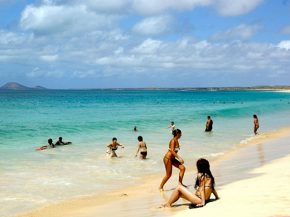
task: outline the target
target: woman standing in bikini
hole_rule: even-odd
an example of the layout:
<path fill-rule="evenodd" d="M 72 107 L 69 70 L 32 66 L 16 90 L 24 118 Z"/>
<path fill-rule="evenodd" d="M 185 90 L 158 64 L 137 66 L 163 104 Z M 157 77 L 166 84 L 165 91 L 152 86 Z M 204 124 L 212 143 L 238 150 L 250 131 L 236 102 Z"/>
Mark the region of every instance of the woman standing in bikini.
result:
<path fill-rule="evenodd" d="M 169 148 L 163 159 L 164 164 L 165 166 L 166 174 L 161 183 L 159 188 L 161 192 L 162 191 L 164 190 L 163 187 L 170 177 L 171 177 L 172 173 L 172 165 L 180 170 L 179 175 L 179 184 L 183 185 L 182 183 L 183 177 L 185 172 L 184 161 L 177 153 L 180 149 L 180 146 L 178 141 L 181 137 L 182 133 L 181 134 L 181 130 L 177 129 L 172 132 L 174 137 L 170 142 L 169 144 Z"/>
<path fill-rule="evenodd" d="M 147 153 L 147 146 L 145 142 L 144 143 L 143 138 L 142 136 L 138 136 L 138 147 L 137 152 L 135 156 L 136 158 L 138 154 L 140 151 L 140 159 L 146 159 Z"/>
<path fill-rule="evenodd" d="M 259 127 L 259 122 L 258 118 L 256 114 L 253 115 L 254 130 L 254 134 L 257 135 L 258 134 L 257 131 Z"/>

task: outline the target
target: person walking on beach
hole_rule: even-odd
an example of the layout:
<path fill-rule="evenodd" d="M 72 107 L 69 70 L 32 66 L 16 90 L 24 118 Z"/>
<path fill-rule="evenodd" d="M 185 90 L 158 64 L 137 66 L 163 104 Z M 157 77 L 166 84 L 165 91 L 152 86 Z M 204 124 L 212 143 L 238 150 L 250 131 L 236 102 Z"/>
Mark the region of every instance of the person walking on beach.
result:
<path fill-rule="evenodd" d="M 254 130 L 254 134 L 257 135 L 258 134 L 257 131 L 259 127 L 259 122 L 258 118 L 256 114 L 253 115 Z"/>
<path fill-rule="evenodd" d="M 163 188 L 165 184 L 171 176 L 172 174 L 172 165 L 180 170 L 179 175 L 179 184 L 183 186 L 182 182 L 185 171 L 184 160 L 177 154 L 180 149 L 180 146 L 178 140 L 181 138 L 182 134 L 181 130 L 179 129 L 177 129 L 173 131 L 173 134 L 174 138 L 172 139 L 171 140 L 169 144 L 169 148 L 163 159 L 164 164 L 165 166 L 166 174 L 161 183 L 159 188 L 161 192 L 162 191 L 164 190 Z"/>
<path fill-rule="evenodd" d="M 206 132 L 211 132 L 212 130 L 213 125 L 213 121 L 209 115 L 207 118 L 208 119 L 206 123 L 205 133 Z"/>
<path fill-rule="evenodd" d="M 109 149 L 107 152 L 109 154 L 110 154 L 111 157 L 118 157 L 115 151 L 118 149 L 118 145 L 119 146 L 123 148 L 124 148 L 124 146 L 119 144 L 117 141 L 117 138 L 115 137 L 112 138 L 112 143 L 107 146 Z"/>
<path fill-rule="evenodd" d="M 209 162 L 205 159 L 202 158 L 198 160 L 196 164 L 198 172 L 195 185 L 196 191 L 195 193 L 190 192 L 187 188 L 180 184 L 177 187 L 173 192 L 169 199 L 166 203 L 161 206 L 164 207 L 171 207 L 173 203 L 175 203 L 179 198 L 183 198 L 189 201 L 197 207 L 201 207 L 205 205 L 207 200 L 209 200 L 212 193 L 213 193 L 216 199 L 220 199 L 214 187 L 215 185 L 215 180 L 210 170 L 210 166 Z"/>
<path fill-rule="evenodd" d="M 173 132 L 176 128 L 175 123 L 172 121 L 169 126 L 168 128 L 172 129 L 171 130 L 172 135 L 173 133 Z"/>
<path fill-rule="evenodd" d="M 143 138 L 142 136 L 138 136 L 138 147 L 137 152 L 135 156 L 136 158 L 139 152 L 140 154 L 140 159 L 146 159 L 147 153 L 147 146 L 145 142 L 144 143 Z"/>

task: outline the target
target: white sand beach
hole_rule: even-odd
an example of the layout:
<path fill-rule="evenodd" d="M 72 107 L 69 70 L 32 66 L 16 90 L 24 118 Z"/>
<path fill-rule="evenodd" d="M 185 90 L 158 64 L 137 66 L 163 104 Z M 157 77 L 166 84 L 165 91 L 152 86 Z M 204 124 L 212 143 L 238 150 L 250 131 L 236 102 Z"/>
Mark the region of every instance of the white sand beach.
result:
<path fill-rule="evenodd" d="M 199 216 L 210 217 L 220 216 L 251 217 L 283 217 L 290 216 L 290 187 L 288 183 L 290 179 L 290 168 L 289 164 L 290 160 L 290 155 L 289 155 L 281 159 L 276 160 L 261 167 L 255 169 L 250 172 L 254 177 L 232 183 L 222 187 L 219 192 L 221 199 L 212 203 L 208 203 L 205 207 L 197 209 L 193 209 L 182 211 L 175 215 L 175 217 Z"/>
<path fill-rule="evenodd" d="M 131 187 L 107 194 L 97 194 L 91 197 L 87 197 L 47 206 L 23 215 L 18 215 L 18 217 L 66 217 L 64 216 L 77 217 L 112 216 L 117 214 L 119 216 L 189 216 L 201 214 L 203 216 L 259 216 L 263 217 L 280 216 L 290 216 L 290 188 L 288 184 L 290 176 L 290 170 L 289 166 L 290 158 L 290 146 L 289 142 L 290 134 L 290 128 L 267 134 L 262 134 L 256 137 L 248 143 L 230 151 L 224 156 L 212 163 L 212 172 L 216 178 L 217 186 L 217 191 L 222 199 L 208 203 L 205 207 L 196 209 L 189 209 L 189 202 L 180 200 L 171 208 L 158 208 L 160 204 L 164 203 L 170 195 L 176 184 L 177 171 L 174 171 L 173 177 L 171 178 L 166 186 L 167 191 L 160 193 L 157 188 L 163 174 L 148 177 L 142 181 L 139 186 Z M 190 184 L 189 188 L 193 191 L 193 184 L 196 170 L 192 168 L 188 168 L 184 182 Z"/>

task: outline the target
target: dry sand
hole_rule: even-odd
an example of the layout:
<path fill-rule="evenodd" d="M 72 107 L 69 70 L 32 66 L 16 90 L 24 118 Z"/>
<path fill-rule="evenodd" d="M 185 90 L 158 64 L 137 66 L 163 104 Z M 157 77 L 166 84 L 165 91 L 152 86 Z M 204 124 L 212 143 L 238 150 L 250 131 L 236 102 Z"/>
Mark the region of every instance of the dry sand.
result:
<path fill-rule="evenodd" d="M 180 212 L 173 217 L 183 217 L 196 216 L 211 217 L 224 216 L 247 217 L 274 217 L 290 216 L 290 187 L 289 183 L 290 177 L 290 154 L 288 156 L 274 161 L 259 168 L 253 170 L 251 173 L 253 177 L 248 179 L 235 182 L 224 186 L 219 192 L 221 199 L 212 203 L 208 203 L 205 207 L 197 209 L 191 209 Z"/>
<path fill-rule="evenodd" d="M 290 170 L 290 128 L 274 132 L 257 136 L 246 144 L 244 144 L 230 151 L 224 156 L 212 164 L 212 171 L 216 179 L 217 187 L 221 200 L 208 203 L 205 207 L 197 209 L 189 209 L 189 203 L 180 199 L 175 207 L 162 209 L 158 208 L 160 204 L 164 203 L 170 195 L 177 182 L 177 170 L 174 170 L 173 176 L 164 188 L 169 190 L 162 193 L 158 192 L 158 187 L 164 174 L 154 175 L 141 181 L 139 186 L 125 188 L 115 192 L 105 194 L 101 194 L 56 204 L 52 204 L 29 213 L 18 216 L 21 217 L 85 217 L 108 216 L 128 217 L 132 216 L 151 217 L 156 216 L 160 217 L 173 216 L 185 216 L 202 214 L 202 216 L 249 216 L 253 217 L 260 216 L 290 216 L 290 191 L 288 183 L 290 176 L 289 172 Z M 185 184 L 193 184 L 196 170 L 188 168 L 184 181 Z M 189 190 L 193 191 L 192 185 Z"/>

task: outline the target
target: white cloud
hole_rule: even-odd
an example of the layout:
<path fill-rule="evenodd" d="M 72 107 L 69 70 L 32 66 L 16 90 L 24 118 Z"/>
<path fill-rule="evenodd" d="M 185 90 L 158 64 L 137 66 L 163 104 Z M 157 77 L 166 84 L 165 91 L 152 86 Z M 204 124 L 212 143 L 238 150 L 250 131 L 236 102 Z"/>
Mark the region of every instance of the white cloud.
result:
<path fill-rule="evenodd" d="M 124 52 L 124 48 L 122 47 L 120 47 L 114 51 L 115 56 L 116 55 L 119 55 L 123 53 Z"/>
<path fill-rule="evenodd" d="M 56 5 L 77 6 L 83 5 L 83 6 L 87 7 L 87 10 L 91 10 L 97 12 L 125 14 L 135 13 L 143 15 L 161 15 L 166 12 L 173 11 L 188 11 L 198 7 L 212 7 L 219 12 L 220 15 L 227 16 L 236 16 L 244 14 L 249 12 L 253 10 L 265 0 L 243 0 L 239 1 L 227 0 L 178 0 L 180 1 L 172 0 L 105 0 L 107 1 L 99 0 L 43 0 L 42 3 L 47 5 L 51 5 L 56 4 Z"/>
<path fill-rule="evenodd" d="M 32 5 L 28 5 L 22 13 L 20 23 L 21 27 L 25 30 L 30 30 L 38 34 L 50 34 L 71 32 L 78 33 L 88 30 L 102 29 L 111 28 L 114 24 L 114 23 L 119 17 L 111 15 L 98 14 L 88 11 L 86 7 L 81 5 L 77 6 L 51 5 L 44 5 L 37 7 Z"/>
<path fill-rule="evenodd" d="M 159 49 L 161 48 L 162 42 L 157 40 L 155 40 L 148 38 L 150 39 L 147 39 L 139 45 L 138 46 L 133 48 L 132 51 L 132 52 L 137 53 L 149 54 L 154 53 Z"/>
<path fill-rule="evenodd" d="M 155 17 L 150 17 L 146 18 L 140 22 L 136 24 L 133 28 L 133 31 L 140 34 L 147 35 L 156 35 L 168 32 L 171 30 L 172 30 L 172 18 L 169 16 L 153 16 Z"/>
<path fill-rule="evenodd" d="M 29 34 L 18 34 L 13 32 L 3 31 L 5 30 L 0 30 L 0 46 L 15 46 L 17 44 L 21 44 L 25 42 L 27 42 L 27 40 L 31 40 L 33 36 Z"/>
<path fill-rule="evenodd" d="M 238 15 L 251 11 L 263 1 L 254 0 L 250 4 L 248 0 L 231 2 L 223 0 L 183 0 L 179 1 L 169 0 L 146 0 L 119 1 L 109 0 L 100 4 L 101 0 L 43 0 L 41 4 L 27 6 L 23 12 L 19 23 L 24 33 L 11 32 L 0 30 L 0 57 L 1 65 L 6 64 L 11 67 L 7 71 L 11 72 L 16 66 L 6 63 L 17 62 L 17 66 L 24 66 L 22 72 L 29 78 L 101 78 L 119 75 L 130 78 L 129 74 L 140 74 L 146 76 L 154 76 L 158 78 L 178 72 L 182 73 L 186 78 L 207 77 L 214 74 L 218 77 L 247 74 L 250 75 L 258 72 L 267 77 L 288 73 L 290 54 L 290 41 L 282 41 L 278 44 L 264 43 L 251 43 L 249 39 L 255 35 L 262 27 L 258 25 L 252 25 L 242 24 L 214 35 L 212 40 L 197 40 L 189 36 L 182 38 L 176 34 L 178 38 L 172 37 L 164 39 L 157 37 L 161 34 L 170 32 L 175 25 L 174 18 L 169 15 L 168 11 L 176 11 L 191 10 L 196 7 L 208 6 L 217 9 L 223 16 Z M 125 19 L 126 30 L 118 27 L 118 23 L 125 13 L 130 16 L 141 14 L 150 15 L 131 27 Z M 1 67 L 1 72 L 6 73 Z M 112 14 L 123 14 L 117 16 Z M 132 32 L 127 30 L 132 28 Z"/>
<path fill-rule="evenodd" d="M 282 49 L 289 50 L 290 50 L 290 40 L 284 40 L 286 41 L 282 41 L 276 46 Z"/>
<path fill-rule="evenodd" d="M 242 24 L 240 25 L 222 32 L 219 32 L 213 35 L 212 38 L 214 40 L 226 40 L 239 39 L 244 40 L 249 39 L 261 29 L 261 26 L 259 25 L 250 25 Z"/>
<path fill-rule="evenodd" d="M 282 75 L 287 75 L 290 64 L 290 41 L 282 41 L 278 44 L 242 42 L 237 41 L 227 42 L 212 42 L 204 40 L 198 41 L 188 37 L 182 39 L 167 41 L 153 39 L 151 38 L 141 41 L 137 38 L 132 36 L 128 37 L 118 30 L 108 32 L 106 31 L 96 31 L 89 34 L 58 41 L 52 39 L 35 37 L 21 44 L 22 38 L 15 33 L 14 34 L 7 32 L 0 34 L 0 44 L 1 53 L 0 58 L 2 65 L 8 62 L 13 58 L 13 61 L 26 66 L 22 71 L 29 78 L 102 78 L 119 75 L 130 77 L 130 73 L 145 76 L 153 76 L 162 78 L 165 71 L 167 76 L 173 73 L 180 72 L 186 81 L 199 76 L 199 78 L 211 76 L 224 77 L 239 76 L 245 74 L 251 76 L 257 73 L 261 73 L 265 78 L 270 77 L 274 77 L 278 72 Z M 10 35 L 17 39 L 10 40 L 7 48 L 7 37 Z M 10 65 L 9 72 L 13 69 L 14 65 Z M 2 69 L 1 73 L 6 73 Z"/>
<path fill-rule="evenodd" d="M 284 34 L 290 34 L 290 24 L 289 26 L 286 26 L 280 31 Z"/>
<path fill-rule="evenodd" d="M 173 11 L 190 10 L 198 6 L 205 6 L 210 4 L 212 0 L 178 0 L 180 1 L 172 0 L 134 0 L 133 3 L 133 9 L 142 14 L 160 14 L 167 11 Z"/>
<path fill-rule="evenodd" d="M 240 15 L 245 14 L 253 10 L 265 0 L 262 0 L 218 0 L 214 0 L 216 1 L 212 1 L 213 5 L 219 13 L 220 14 L 224 16 L 236 16 Z"/>
<path fill-rule="evenodd" d="M 130 1 L 128 0 L 88 0 L 79 0 L 74 2 L 81 4 L 85 4 L 91 10 L 103 12 L 121 12 L 127 9 L 129 9 L 128 8 Z"/>
<path fill-rule="evenodd" d="M 35 67 L 25 75 L 29 78 L 45 78 L 43 77 L 50 78 L 60 78 L 64 76 L 64 72 L 56 69 L 51 69 L 45 68 L 47 69 L 43 69 L 40 67 Z"/>
<path fill-rule="evenodd" d="M 58 60 L 59 56 L 57 55 L 43 55 L 39 57 L 41 58 L 40 59 L 47 62 L 53 62 L 57 60 Z"/>

